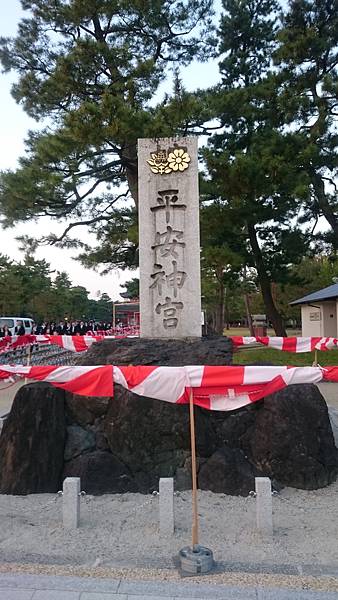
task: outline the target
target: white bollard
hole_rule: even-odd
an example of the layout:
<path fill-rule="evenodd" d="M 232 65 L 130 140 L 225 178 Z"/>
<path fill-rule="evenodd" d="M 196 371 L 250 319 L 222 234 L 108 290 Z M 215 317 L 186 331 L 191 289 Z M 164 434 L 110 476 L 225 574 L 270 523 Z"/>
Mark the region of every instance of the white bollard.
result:
<path fill-rule="evenodd" d="M 81 482 L 80 478 L 76 477 L 67 477 L 63 483 L 63 526 L 68 529 L 75 529 L 79 527 L 80 509 L 80 492 Z"/>
<path fill-rule="evenodd" d="M 256 477 L 255 480 L 256 502 L 256 524 L 258 532 L 267 537 L 271 537 L 273 534 L 272 511 L 272 505 L 271 482 L 268 477 Z"/>
<path fill-rule="evenodd" d="M 160 534 L 164 536 L 173 535 L 174 531 L 174 482 L 173 478 L 160 478 L 159 483 L 159 510 L 160 530 Z"/>
<path fill-rule="evenodd" d="M 4 418 L 0 417 L 0 435 L 5 421 L 5 420 Z"/>

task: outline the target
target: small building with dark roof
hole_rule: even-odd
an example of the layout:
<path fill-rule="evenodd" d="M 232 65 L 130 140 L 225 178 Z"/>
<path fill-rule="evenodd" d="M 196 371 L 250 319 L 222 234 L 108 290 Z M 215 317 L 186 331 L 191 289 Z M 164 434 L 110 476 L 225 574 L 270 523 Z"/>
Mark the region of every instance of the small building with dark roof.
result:
<path fill-rule="evenodd" d="M 307 295 L 290 303 L 292 305 L 301 305 L 302 336 L 307 337 L 338 337 L 338 306 L 338 282 L 320 290 Z"/>

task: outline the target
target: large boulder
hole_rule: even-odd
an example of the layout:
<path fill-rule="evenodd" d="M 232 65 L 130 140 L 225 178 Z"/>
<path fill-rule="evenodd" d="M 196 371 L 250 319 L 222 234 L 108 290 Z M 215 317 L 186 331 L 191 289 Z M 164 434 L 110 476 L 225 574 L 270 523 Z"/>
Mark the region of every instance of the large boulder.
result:
<path fill-rule="evenodd" d="M 112 453 L 117 456 L 131 469 L 139 484 L 139 491 L 148 492 L 158 487 L 158 477 L 170 477 L 174 476 L 178 468 L 183 467 L 186 460 L 190 453 L 189 411 L 187 405 L 177 405 L 134 395 L 119 386 L 115 386 L 115 395 L 109 406 L 105 421 L 105 435 Z M 217 445 L 210 417 L 206 412 L 196 409 L 196 441 L 198 454 L 202 456 L 208 456 L 216 449 Z"/>
<path fill-rule="evenodd" d="M 200 468 L 198 478 L 199 488 L 217 493 L 224 493 L 232 495 L 240 495 L 247 496 L 249 492 L 255 489 L 255 476 L 262 475 L 252 465 L 241 450 L 236 448 L 223 447 L 215 452 Z"/>
<path fill-rule="evenodd" d="M 33 383 L 21 387 L 15 397 L 9 417 L 5 421 L 0 438 L 0 492 L 8 494 L 22 494 L 52 492 L 58 492 L 62 483 L 62 476 L 66 430 L 64 405 L 65 401 L 65 392 L 44 383 Z"/>
<path fill-rule="evenodd" d="M 254 487 L 254 476 L 269 476 L 277 487 L 285 485 L 306 489 L 314 489 L 325 486 L 335 480 L 338 472 L 338 452 L 335 446 L 325 401 L 316 386 L 310 385 L 289 387 L 257 403 L 233 412 L 210 412 L 196 407 L 195 412 L 199 487 L 216 492 L 247 495 Z M 190 447 L 188 406 L 172 404 L 134 395 L 119 386 L 115 386 L 115 396 L 109 403 L 106 415 L 99 420 L 98 440 L 103 440 L 109 450 L 126 467 L 126 475 L 131 476 L 140 492 L 148 493 L 157 488 L 159 477 L 175 477 L 177 489 L 184 489 L 190 486 Z M 107 490 L 96 485 L 98 491 L 103 492 Z M 128 480 L 125 491 L 129 489 Z"/>
<path fill-rule="evenodd" d="M 97 419 L 91 427 L 95 431 L 98 449 L 108 450 L 127 467 L 137 485 L 138 491 L 146 493 L 158 488 L 158 477 L 171 477 L 184 468 L 190 455 L 189 413 L 187 406 L 180 406 L 134 395 L 116 384 L 114 391 L 114 398 L 109 401 L 105 416 Z M 232 343 L 230 339 L 217 336 L 207 338 L 186 340 L 138 339 L 106 340 L 91 347 L 88 352 L 79 358 L 78 364 L 92 365 L 103 364 L 130 365 L 129 364 L 174 366 L 208 364 L 231 364 L 232 356 Z M 210 416 L 204 411 L 196 410 L 197 449 L 201 456 L 208 456 L 217 448 Z M 66 401 L 69 419 L 76 417 L 79 423 L 90 422 L 89 415 L 93 411 L 87 398 L 81 407 L 81 401 Z M 186 488 L 186 476 L 181 486 Z M 97 399 L 94 399 L 93 406 L 97 405 Z M 102 487 L 101 492 L 107 491 Z"/>
<path fill-rule="evenodd" d="M 67 434 L 65 447 L 64 454 L 64 458 L 66 461 L 71 459 L 84 453 L 87 451 L 94 450 L 96 446 L 96 442 L 95 435 L 92 431 L 89 431 L 77 425 L 72 425 L 67 427 Z"/>
<path fill-rule="evenodd" d="M 71 420 L 80 424 L 83 426 L 92 425 L 98 417 L 106 414 L 109 401 L 109 397 L 85 397 L 73 394 L 66 394 L 66 401 L 67 411 Z"/>
<path fill-rule="evenodd" d="M 90 349 L 77 359 L 77 364 L 90 365 L 112 364 L 117 365 L 152 365 L 173 366 L 196 365 L 226 365 L 232 363 L 232 341 L 228 338 L 220 336 L 186 339 L 155 339 L 127 338 L 119 340 L 106 340 L 92 345 Z"/>
<path fill-rule="evenodd" d="M 83 490 L 90 494 L 96 494 L 113 492 L 114 493 L 127 492 L 129 491 L 134 492 L 138 491 L 138 487 L 136 483 L 133 479 L 129 470 L 118 458 L 114 457 L 111 453 L 102 451 L 96 451 L 79 456 L 68 462 L 65 466 L 63 477 L 81 477 L 81 486 Z"/>
<path fill-rule="evenodd" d="M 116 384 L 113 398 L 81 398 L 41 384 L 33 384 L 19 391 L 0 443 L 0 490 L 15 493 L 54 491 L 60 488 L 63 465 L 63 476 L 81 476 L 83 489 L 90 493 L 138 491 L 148 493 L 157 488 L 159 477 L 175 477 L 177 490 L 191 486 L 189 415 L 188 406 L 173 404 L 135 395 Z M 195 407 L 198 477 L 200 488 L 231 494 L 247 494 L 254 486 L 254 475 L 270 476 L 276 486 L 287 485 L 307 489 L 321 488 L 334 480 L 338 472 L 338 451 L 335 446 L 325 401 L 315 385 L 293 385 L 261 401 L 231 412 L 212 412 Z M 196 341 L 130 340 L 108 341 L 95 345 L 80 358 L 81 364 L 157 364 L 161 365 L 228 364 L 231 357 L 231 343 L 224 338 L 211 338 Z M 64 465 L 63 460 L 66 426 L 68 434 Z"/>
<path fill-rule="evenodd" d="M 241 438 L 242 447 L 252 463 L 266 475 L 275 479 L 281 484 L 304 489 L 315 489 L 323 487 L 331 483 L 336 479 L 338 471 L 338 451 L 335 444 L 326 403 L 316 385 L 309 384 L 302 385 L 292 385 L 266 398 L 261 404 L 260 410 L 256 411 L 254 423 Z"/>

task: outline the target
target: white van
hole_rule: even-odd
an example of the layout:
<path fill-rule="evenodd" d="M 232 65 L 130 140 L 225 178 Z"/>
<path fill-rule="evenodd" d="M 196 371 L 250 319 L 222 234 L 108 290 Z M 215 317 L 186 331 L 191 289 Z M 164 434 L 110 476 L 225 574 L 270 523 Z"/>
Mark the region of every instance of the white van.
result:
<path fill-rule="evenodd" d="M 5 317 L 0 317 L 0 329 L 5 325 L 7 325 L 12 335 L 15 335 L 15 327 L 18 326 L 18 322 L 21 321 L 25 329 L 25 334 L 31 334 L 34 321 L 32 319 L 24 317 L 15 317 L 9 316 L 11 317 L 3 316 Z"/>

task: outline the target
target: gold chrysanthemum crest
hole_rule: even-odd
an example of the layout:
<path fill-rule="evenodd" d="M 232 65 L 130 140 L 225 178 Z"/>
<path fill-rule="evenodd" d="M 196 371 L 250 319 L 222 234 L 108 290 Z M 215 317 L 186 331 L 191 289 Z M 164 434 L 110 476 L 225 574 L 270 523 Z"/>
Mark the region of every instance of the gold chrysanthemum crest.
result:
<path fill-rule="evenodd" d="M 158 150 L 157 152 L 151 153 L 151 159 L 147 160 L 148 163 L 152 172 L 156 174 L 169 174 L 173 172 L 184 172 L 189 166 L 191 159 L 185 148 L 173 148 L 175 149 L 163 150 Z"/>

